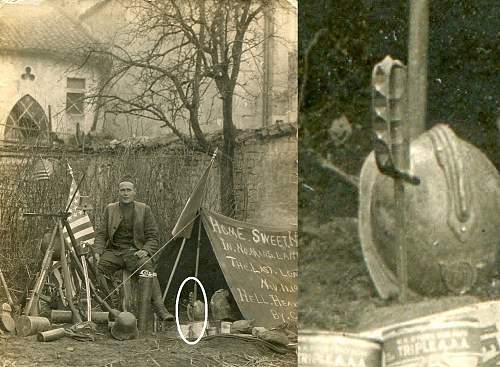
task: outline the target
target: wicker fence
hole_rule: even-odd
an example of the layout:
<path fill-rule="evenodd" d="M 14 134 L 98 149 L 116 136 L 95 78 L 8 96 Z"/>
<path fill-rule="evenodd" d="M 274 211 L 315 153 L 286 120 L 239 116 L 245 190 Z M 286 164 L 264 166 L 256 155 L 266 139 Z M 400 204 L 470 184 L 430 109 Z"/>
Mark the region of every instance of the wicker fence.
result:
<path fill-rule="evenodd" d="M 101 154 L 90 154 L 60 153 L 56 156 L 48 154 L 24 154 L 20 156 L 0 157 L 0 266 L 6 276 L 9 287 L 14 288 L 14 294 L 18 299 L 26 288 L 28 279 L 33 277 L 40 259 L 40 240 L 45 230 L 53 228 L 54 223 L 51 218 L 22 216 L 25 212 L 53 213 L 64 209 L 68 198 L 70 184 L 72 179 L 67 170 L 68 163 L 72 168 L 77 182 L 83 178 L 80 190 L 93 209 L 88 212 L 95 226 L 100 224 L 102 212 L 107 203 L 117 200 L 117 188 L 119 180 L 126 174 L 135 180 L 137 192 L 136 199 L 150 205 L 156 217 L 160 230 L 161 243 L 167 241 L 171 231 L 187 199 L 209 161 L 212 157 L 182 148 L 164 149 L 151 150 L 123 150 Z M 211 171 L 208 181 L 204 206 L 217 211 L 219 207 L 219 178 L 217 161 Z M 33 175 L 42 157 L 54 167 L 53 173 L 47 181 L 36 181 Z M 244 219 L 245 204 L 243 180 L 236 178 L 238 208 L 234 208 L 233 217 Z M 0 299 L 4 298 L 1 291 Z"/>

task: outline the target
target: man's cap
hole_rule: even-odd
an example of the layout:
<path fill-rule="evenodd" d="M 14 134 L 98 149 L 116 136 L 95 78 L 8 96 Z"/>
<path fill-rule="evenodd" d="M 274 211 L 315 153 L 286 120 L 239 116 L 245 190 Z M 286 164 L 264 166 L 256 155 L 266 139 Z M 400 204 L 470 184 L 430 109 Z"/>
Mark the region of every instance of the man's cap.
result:
<path fill-rule="evenodd" d="M 130 175 L 126 175 L 124 176 L 119 180 L 118 184 L 122 183 L 123 182 L 127 182 L 132 183 L 135 187 L 135 183 L 133 179 Z"/>

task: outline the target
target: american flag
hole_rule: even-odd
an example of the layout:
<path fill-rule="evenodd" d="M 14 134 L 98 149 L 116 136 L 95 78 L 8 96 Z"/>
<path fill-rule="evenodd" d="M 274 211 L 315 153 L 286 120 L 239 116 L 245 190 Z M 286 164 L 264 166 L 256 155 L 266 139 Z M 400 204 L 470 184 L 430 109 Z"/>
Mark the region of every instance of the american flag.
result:
<path fill-rule="evenodd" d="M 52 175 L 53 171 L 53 168 L 51 162 L 47 160 L 40 158 L 36 163 L 34 170 L 33 177 L 34 180 L 39 181 L 45 181 L 50 179 L 48 178 Z"/>
<path fill-rule="evenodd" d="M 79 209 L 80 194 L 77 190 L 77 185 L 71 168 L 68 163 L 69 171 L 72 177 L 72 181 L 69 194 L 68 203 L 73 199 L 69 208 L 71 214 L 68 218 L 68 222 L 76 240 L 82 244 L 92 245 L 94 243 L 95 231 L 88 215 L 83 210 Z M 70 240 L 69 235 L 64 227 L 63 232 L 65 241 L 69 242 Z"/>

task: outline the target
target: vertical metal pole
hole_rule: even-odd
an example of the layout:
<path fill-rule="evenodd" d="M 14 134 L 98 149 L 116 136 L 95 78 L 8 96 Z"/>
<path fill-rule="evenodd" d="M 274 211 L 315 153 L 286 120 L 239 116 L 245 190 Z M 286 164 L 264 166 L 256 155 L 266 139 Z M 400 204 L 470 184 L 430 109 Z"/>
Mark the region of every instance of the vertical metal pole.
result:
<path fill-rule="evenodd" d="M 395 211 L 396 219 L 396 237 L 398 246 L 398 250 L 397 273 L 400 293 L 399 294 L 399 299 L 400 303 L 406 303 L 408 294 L 408 272 L 407 268 L 408 264 L 407 253 L 408 253 L 406 237 L 406 221 L 405 198 L 405 189 L 403 180 L 399 179 L 394 179 L 394 186 Z"/>
<path fill-rule="evenodd" d="M 198 278 L 199 265 L 200 249 L 201 234 L 202 220 L 201 216 L 199 216 L 198 236 L 197 241 L 196 263 L 195 268 L 195 277 Z M 197 299 L 197 283 L 196 281 L 194 285 L 193 298 L 193 307 Z"/>
<path fill-rule="evenodd" d="M 410 0 L 410 22 L 408 52 L 408 98 L 409 104 L 408 108 L 409 126 L 409 135 L 412 140 L 425 131 L 426 123 L 427 99 L 428 48 L 429 12 L 429 5 L 428 0 Z"/>
<path fill-rule="evenodd" d="M 393 155 L 395 168 L 406 173 L 410 167 L 409 143 L 408 130 L 406 90 L 406 71 L 404 67 L 394 67 L 390 75 L 389 86 L 391 98 L 389 105 L 390 110 L 390 115 L 393 119 L 391 126 L 391 138 L 392 136 L 391 149 Z M 406 303 L 408 294 L 408 269 L 406 229 L 407 228 L 406 215 L 405 182 L 400 178 L 394 178 L 394 204 L 396 223 L 396 239 L 398 246 L 398 251 L 397 272 L 400 292 L 399 297 L 400 303 Z"/>

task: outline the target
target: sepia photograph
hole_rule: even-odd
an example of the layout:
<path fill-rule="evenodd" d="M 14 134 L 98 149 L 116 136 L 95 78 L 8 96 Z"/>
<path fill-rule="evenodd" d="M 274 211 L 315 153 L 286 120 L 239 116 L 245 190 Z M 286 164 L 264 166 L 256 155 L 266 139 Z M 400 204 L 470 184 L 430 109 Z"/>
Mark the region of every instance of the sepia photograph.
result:
<path fill-rule="evenodd" d="M 298 79 L 298 3 L 293 0 L 0 0 L 0 367 L 245 366 L 297 366 L 298 330 Z"/>
<path fill-rule="evenodd" d="M 496 366 L 500 358 L 500 280 L 498 257 L 500 234 L 500 179 L 499 175 L 500 95 L 498 32 L 500 24 L 500 9 L 494 1 L 428 0 L 393 1 L 373 0 L 321 1 L 299 1 L 299 290 L 299 366 L 412 366 Z"/>
<path fill-rule="evenodd" d="M 498 31 L 500 27 L 500 7 L 492 0 L 0 0 L 0 367 L 69 366 L 122 367 L 130 366 L 397 367 L 495 366 L 500 363 L 500 150 L 500 94 Z"/>

